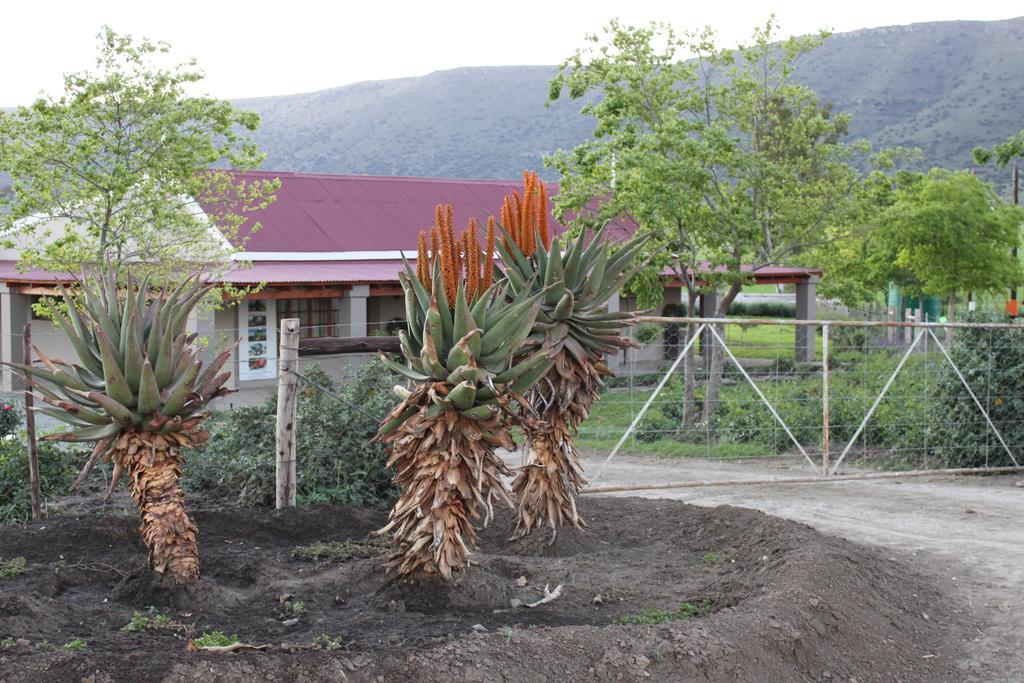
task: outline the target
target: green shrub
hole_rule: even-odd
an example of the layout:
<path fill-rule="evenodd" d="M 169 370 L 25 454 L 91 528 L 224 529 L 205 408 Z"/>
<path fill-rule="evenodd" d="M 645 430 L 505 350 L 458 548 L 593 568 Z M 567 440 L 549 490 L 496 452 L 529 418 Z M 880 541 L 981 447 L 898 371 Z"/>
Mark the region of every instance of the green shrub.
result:
<path fill-rule="evenodd" d="M 915 354 L 911 357 L 870 420 L 860 438 L 872 448 L 922 448 L 935 437 L 929 435 L 928 404 L 925 382 L 927 357 Z M 841 444 L 850 439 L 898 361 L 896 354 L 875 354 L 848 372 L 833 373 L 830 382 L 830 435 L 833 444 Z M 714 419 L 714 429 L 719 439 L 729 442 L 758 444 L 781 453 L 794 449 L 792 442 L 764 404 L 751 390 L 744 387 L 724 394 Z M 794 435 L 804 446 L 820 444 L 823 420 L 821 375 L 816 374 L 774 382 L 759 382 L 759 386 Z"/>
<path fill-rule="evenodd" d="M 778 301 L 754 301 L 750 302 L 734 301 L 730 305 L 727 314 L 731 316 L 754 318 L 795 318 L 795 304 Z"/>
<path fill-rule="evenodd" d="M 18 438 L 0 439 L 0 524 L 21 524 L 31 520 L 31 488 L 29 474 L 27 446 Z M 71 448 L 46 442 L 38 442 L 37 450 L 40 472 L 40 488 L 44 501 L 53 496 L 67 493 L 76 475 L 76 465 L 87 453 L 79 448 Z"/>
<path fill-rule="evenodd" d="M 886 328 L 838 326 L 830 326 L 829 335 L 830 356 L 843 351 L 864 351 L 874 349 L 884 345 L 888 333 Z M 817 332 L 820 336 L 822 327 L 818 327 Z"/>
<path fill-rule="evenodd" d="M 659 338 L 660 326 L 654 323 L 641 323 L 633 329 L 633 337 L 636 341 L 646 345 L 652 344 Z"/>
<path fill-rule="evenodd" d="M 667 367 L 656 373 L 640 373 L 633 375 L 618 375 L 605 378 L 604 382 L 607 388 L 648 387 L 653 387 L 661 380 Z"/>
<path fill-rule="evenodd" d="M 1024 329 L 991 329 L 959 328 L 953 335 L 949 353 L 1019 461 L 1024 443 L 1024 372 Z M 938 376 L 931 418 L 935 428 L 934 451 L 946 467 L 1008 466 L 1013 464 L 953 369 L 946 364 Z M 1006 322 L 1005 314 L 985 313 L 975 316 L 976 322 Z"/>
<path fill-rule="evenodd" d="M 674 437 L 678 431 L 675 424 L 668 419 L 664 414 L 657 410 L 652 410 L 646 414 L 644 418 L 634 431 L 634 435 L 637 440 L 646 443 L 652 443 L 660 440 Z"/>
<path fill-rule="evenodd" d="M 316 366 L 305 367 L 303 374 L 339 396 L 341 401 L 307 385 L 300 391 L 296 437 L 297 479 L 297 500 L 302 504 L 327 503 L 359 506 L 384 507 L 392 501 L 395 493 L 383 448 L 372 441 L 381 420 L 398 401 L 391 390 L 398 379 L 382 364 L 375 361 L 351 370 L 339 387 L 335 387 L 327 374 Z M 265 405 L 215 413 L 205 424 L 211 436 L 203 447 L 192 452 L 184 469 L 184 483 L 188 488 L 219 491 L 234 496 L 242 505 L 273 505 L 275 494 L 275 431 L 276 397 L 271 397 Z"/>

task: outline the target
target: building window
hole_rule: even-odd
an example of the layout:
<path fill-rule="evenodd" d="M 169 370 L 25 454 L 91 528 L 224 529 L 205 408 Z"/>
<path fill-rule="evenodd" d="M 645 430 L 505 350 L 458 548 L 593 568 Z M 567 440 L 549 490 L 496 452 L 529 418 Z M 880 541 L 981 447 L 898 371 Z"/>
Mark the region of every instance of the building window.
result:
<path fill-rule="evenodd" d="M 334 328 L 335 316 L 330 298 L 311 298 L 309 299 L 291 299 L 283 300 L 278 303 L 278 314 L 281 319 L 298 318 L 300 322 L 300 338 L 316 338 L 334 336 L 339 336 Z"/>

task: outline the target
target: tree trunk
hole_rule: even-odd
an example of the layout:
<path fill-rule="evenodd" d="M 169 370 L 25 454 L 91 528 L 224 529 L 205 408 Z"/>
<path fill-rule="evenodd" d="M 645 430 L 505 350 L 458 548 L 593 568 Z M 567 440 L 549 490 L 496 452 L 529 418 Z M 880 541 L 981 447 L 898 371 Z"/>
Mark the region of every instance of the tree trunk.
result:
<path fill-rule="evenodd" d="M 198 530 L 185 511 L 184 494 L 178 482 L 180 476 L 181 448 L 201 444 L 207 437 L 201 430 L 186 434 L 180 432 L 163 435 L 145 432 L 128 431 L 121 436 L 116 444 L 114 455 L 115 466 L 128 476 L 131 495 L 141 514 L 140 532 L 149 553 L 149 563 L 151 570 L 177 583 L 193 582 L 199 578 L 199 563 L 197 537 Z"/>
<path fill-rule="evenodd" d="M 705 424 L 709 424 L 714 416 L 720 398 L 724 366 L 724 355 L 721 344 L 715 340 L 711 345 L 711 354 L 707 390 L 703 407 L 702 420 Z M 729 307 L 742 288 L 742 284 L 734 283 L 720 302 L 715 315 L 720 318 L 726 318 Z M 723 340 L 725 339 L 725 330 L 723 324 L 719 323 L 713 326 Z"/>
<path fill-rule="evenodd" d="M 697 413 L 696 396 L 696 342 L 687 351 L 683 361 L 684 375 L 684 406 L 682 422 L 683 431 L 693 430 Z M 687 317 L 693 317 L 698 295 L 694 288 L 688 291 L 688 298 Z M 689 342 L 693 337 L 696 331 L 697 325 L 689 322 L 686 327 L 686 334 L 684 344 Z"/>
<path fill-rule="evenodd" d="M 952 292 L 949 297 L 947 311 L 947 319 L 951 322 L 955 320 L 955 313 L 957 302 L 957 296 L 956 292 Z"/>

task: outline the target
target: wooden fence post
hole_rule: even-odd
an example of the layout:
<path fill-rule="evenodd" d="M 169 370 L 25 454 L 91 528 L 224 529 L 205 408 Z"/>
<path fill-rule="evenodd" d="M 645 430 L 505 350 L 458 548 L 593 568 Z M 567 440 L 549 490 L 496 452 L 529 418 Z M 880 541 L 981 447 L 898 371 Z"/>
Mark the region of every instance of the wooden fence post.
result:
<path fill-rule="evenodd" d="M 295 433 L 297 418 L 298 386 L 298 358 L 299 320 L 294 318 L 281 320 L 279 340 L 278 367 L 278 393 L 276 427 L 276 508 L 294 507 L 296 503 L 296 446 Z"/>
<path fill-rule="evenodd" d="M 42 519 L 40 474 L 37 449 L 35 422 L 33 407 L 32 380 L 26 371 L 25 376 L 24 403 L 26 418 L 26 426 L 28 446 L 28 455 L 31 492 L 31 513 L 33 521 Z M 31 323 L 26 323 L 23 329 L 23 363 L 31 366 Z"/>

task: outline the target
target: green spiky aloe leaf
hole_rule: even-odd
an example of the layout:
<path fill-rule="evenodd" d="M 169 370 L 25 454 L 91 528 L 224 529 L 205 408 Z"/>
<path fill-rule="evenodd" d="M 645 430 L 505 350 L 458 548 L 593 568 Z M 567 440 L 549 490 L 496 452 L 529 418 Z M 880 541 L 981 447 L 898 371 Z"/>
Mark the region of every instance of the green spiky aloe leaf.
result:
<path fill-rule="evenodd" d="M 43 437 L 52 440 L 111 442 L 122 430 L 158 428 L 163 433 L 194 429 L 201 417 L 200 413 L 210 401 L 229 392 L 225 385 L 230 373 L 218 373 L 233 352 L 234 346 L 219 354 L 203 372 L 201 362 L 195 359 L 199 350 L 192 345 L 196 337 L 184 335 L 185 322 L 198 303 L 213 287 L 194 274 L 170 292 L 150 292 L 147 282 L 136 283 L 129 273 L 122 287 L 115 272 L 101 272 L 92 277 L 83 277 L 78 298 L 61 286 L 68 315 L 58 319 L 78 358 L 73 362 L 51 359 L 36 348 L 35 353 L 45 367 L 8 364 L 27 373 L 44 404 L 36 409 L 73 427 L 71 431 Z"/>
<path fill-rule="evenodd" d="M 540 305 L 533 331 L 535 340 L 543 340 L 556 351 L 567 350 L 581 362 L 586 358 L 593 359 L 626 347 L 632 343 L 620 332 L 633 322 L 633 314 L 607 311 L 608 299 L 643 266 L 638 257 L 650 235 L 637 235 L 620 245 L 614 245 L 608 240 L 603 227 L 591 235 L 584 231 L 563 245 L 560 238 L 553 238 L 548 247 L 536 236 L 536 251 L 531 257 L 524 256 L 512 238 L 499 246 L 509 283 L 523 283 L 514 287 L 520 296 L 539 296 Z"/>
<path fill-rule="evenodd" d="M 420 385 L 431 384 L 432 410 L 438 414 L 450 409 L 474 420 L 487 418 L 513 386 L 518 394 L 532 382 L 536 382 L 553 364 L 554 353 L 550 347 L 527 349 L 528 339 L 541 306 L 541 293 L 512 295 L 506 283 L 498 281 L 471 303 L 467 301 L 463 282 L 459 284 L 454 307 L 448 306 L 440 278 L 435 278 L 433 293 L 428 295 L 413 273 L 408 270 L 398 275 L 406 297 L 409 332 L 400 336 L 402 353 L 408 365 L 401 365 L 385 358 L 385 363 L 399 374 Z M 381 428 L 380 435 L 393 431 L 414 413 L 389 419 Z"/>

